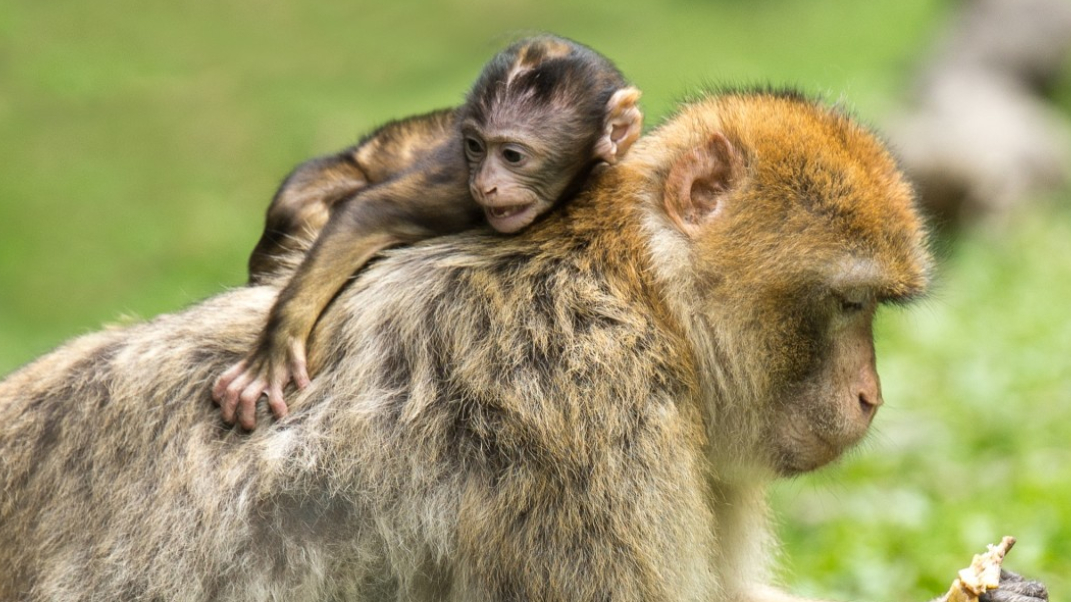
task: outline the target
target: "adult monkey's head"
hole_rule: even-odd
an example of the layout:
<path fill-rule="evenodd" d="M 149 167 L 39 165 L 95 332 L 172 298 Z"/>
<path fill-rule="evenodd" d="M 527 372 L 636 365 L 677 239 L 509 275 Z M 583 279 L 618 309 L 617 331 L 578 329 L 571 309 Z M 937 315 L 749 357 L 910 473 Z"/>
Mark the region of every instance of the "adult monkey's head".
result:
<path fill-rule="evenodd" d="M 640 143 L 626 162 L 651 169 L 656 165 L 669 166 L 659 190 L 651 192 L 657 207 L 652 225 L 655 269 L 695 345 L 704 390 L 713 412 L 710 422 L 713 449 L 744 464 L 760 463 L 779 474 L 791 475 L 825 465 L 861 439 L 883 401 L 875 361 L 871 322 L 879 305 L 903 303 L 925 292 L 930 264 L 923 225 L 915 208 L 912 191 L 886 149 L 871 133 L 840 113 L 791 94 L 761 92 L 718 95 L 683 108 L 680 114 Z"/>

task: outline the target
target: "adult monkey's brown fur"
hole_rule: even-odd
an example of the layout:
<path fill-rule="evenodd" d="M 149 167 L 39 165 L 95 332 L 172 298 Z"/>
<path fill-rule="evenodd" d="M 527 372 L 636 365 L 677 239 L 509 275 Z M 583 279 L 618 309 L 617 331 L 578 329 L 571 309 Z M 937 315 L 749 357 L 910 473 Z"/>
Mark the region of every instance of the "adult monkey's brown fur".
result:
<path fill-rule="evenodd" d="M 869 329 L 876 305 L 915 297 L 925 289 L 928 258 L 910 192 L 883 146 L 851 120 L 792 95 L 740 92 L 701 99 L 641 142 L 572 203 L 517 237 L 462 234 L 391 252 L 344 291 L 319 324 L 311 359 L 321 375 L 295 399 L 290 416 L 246 436 L 220 427 L 205 385 L 250 344 L 276 291 L 268 286 L 242 289 L 146 324 L 87 336 L 21 370 L 0 386 L 0 600 L 450 600 L 774 602 L 791 598 L 767 586 L 770 539 L 763 493 L 771 479 L 817 468 L 860 439 L 881 402 Z"/>
<path fill-rule="evenodd" d="M 306 342 L 324 308 L 360 267 L 383 248 L 467 230 L 487 221 L 497 231 L 514 234 L 576 192 L 598 163 L 617 163 L 640 134 L 643 117 L 636 104 L 640 94 L 607 58 L 582 45 L 553 35 L 523 39 L 496 55 L 483 70 L 463 105 L 454 110 L 440 111 L 388 124 L 354 147 L 301 165 L 285 181 L 268 211 L 266 229 L 250 260 L 251 280 L 262 278 L 262 270 L 273 271 L 279 254 L 293 245 L 291 237 L 302 229 L 315 231 L 324 226 L 306 257 L 281 292 L 251 353 L 222 374 L 213 387 L 213 398 L 221 404 L 223 420 L 254 428 L 256 402 L 266 393 L 269 406 L 279 418 L 288 413 L 282 390 L 292 379 L 300 389 L 310 382 L 306 367 Z"/>

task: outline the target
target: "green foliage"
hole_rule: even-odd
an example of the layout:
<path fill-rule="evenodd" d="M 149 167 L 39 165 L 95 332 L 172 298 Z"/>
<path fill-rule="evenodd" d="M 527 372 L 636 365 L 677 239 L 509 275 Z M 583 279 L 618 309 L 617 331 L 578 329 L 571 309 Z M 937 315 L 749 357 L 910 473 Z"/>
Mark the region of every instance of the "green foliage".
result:
<path fill-rule="evenodd" d="M 610 56 L 645 93 L 643 101 L 651 125 L 689 93 L 706 85 L 769 83 L 794 86 L 849 104 L 866 120 L 876 123 L 889 114 L 948 8 L 938 0 L 847 2 L 829 0 L 699 1 L 580 3 L 570 0 L 493 0 L 377 3 L 334 0 L 304 4 L 267 0 L 114 0 L 104 3 L 52 0 L 0 4 L 0 363 L 1 375 L 70 337 L 131 314 L 146 317 L 173 310 L 243 281 L 246 256 L 259 234 L 263 210 L 282 177 L 302 159 L 340 149 L 383 120 L 458 103 L 483 62 L 506 42 L 528 31 L 549 30 L 583 41 Z M 779 486 L 774 499 L 785 540 L 785 582 L 804 594 L 855 599 L 924 600 L 940 593 L 971 556 L 1006 533 L 1021 538 L 1008 564 L 1049 582 L 1057 599 L 1071 584 L 1071 453 L 1066 443 L 1071 435 L 1071 219 L 1065 202 L 1020 216 L 1001 232 L 969 232 L 949 248 L 932 298 L 913 309 L 886 312 L 879 326 L 879 354 L 887 402 L 866 445 L 835 468 Z M 1056 90 L 1063 107 L 1071 109 L 1071 82 Z"/>

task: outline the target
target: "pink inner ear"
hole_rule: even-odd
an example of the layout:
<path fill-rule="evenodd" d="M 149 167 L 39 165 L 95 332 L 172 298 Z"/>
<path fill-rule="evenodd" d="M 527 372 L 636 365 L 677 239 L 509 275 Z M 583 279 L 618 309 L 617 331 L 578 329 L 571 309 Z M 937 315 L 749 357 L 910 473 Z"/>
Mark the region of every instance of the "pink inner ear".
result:
<path fill-rule="evenodd" d="M 718 213 L 722 202 L 732 187 L 741 167 L 739 157 L 728 140 L 721 133 L 715 133 L 706 144 L 693 149 L 676 162 L 670 172 L 664 203 L 670 218 L 686 233 L 694 234 L 702 223 Z"/>
<path fill-rule="evenodd" d="M 719 200 L 721 195 L 725 190 L 723 183 L 705 178 L 700 178 L 693 181 L 690 191 L 691 204 L 692 208 L 691 214 L 694 215 L 695 223 L 704 216 L 714 213 L 718 208 Z"/>

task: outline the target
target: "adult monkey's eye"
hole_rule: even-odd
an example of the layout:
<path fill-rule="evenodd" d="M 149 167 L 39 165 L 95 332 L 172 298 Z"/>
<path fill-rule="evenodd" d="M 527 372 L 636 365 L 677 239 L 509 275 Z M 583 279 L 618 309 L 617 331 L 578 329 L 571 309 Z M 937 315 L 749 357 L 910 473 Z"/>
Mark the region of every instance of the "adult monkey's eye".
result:
<path fill-rule="evenodd" d="M 863 302 L 853 301 L 848 301 L 846 300 L 841 302 L 842 309 L 847 313 L 852 313 L 861 311 L 865 308 L 865 304 Z"/>
<path fill-rule="evenodd" d="M 524 158 L 524 155 L 517 151 L 512 149 L 505 149 L 502 153 L 502 157 L 509 163 L 513 164 L 517 164 L 522 162 Z"/>
<path fill-rule="evenodd" d="M 468 151 L 473 154 L 483 154 L 483 146 L 482 142 L 477 139 L 473 137 L 466 137 L 466 146 Z"/>
<path fill-rule="evenodd" d="M 857 298 L 841 298 L 839 301 L 842 312 L 849 314 L 859 312 L 865 310 L 867 306 L 867 299 L 855 297 Z"/>

